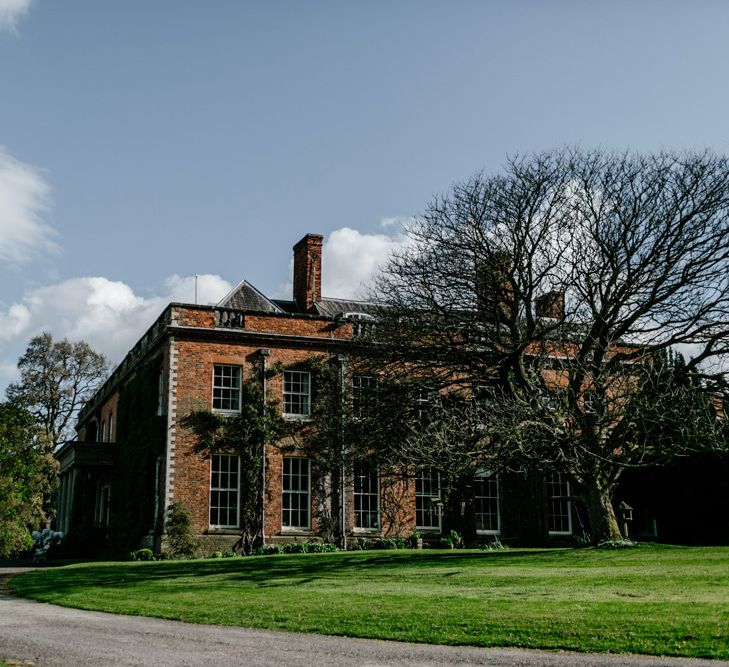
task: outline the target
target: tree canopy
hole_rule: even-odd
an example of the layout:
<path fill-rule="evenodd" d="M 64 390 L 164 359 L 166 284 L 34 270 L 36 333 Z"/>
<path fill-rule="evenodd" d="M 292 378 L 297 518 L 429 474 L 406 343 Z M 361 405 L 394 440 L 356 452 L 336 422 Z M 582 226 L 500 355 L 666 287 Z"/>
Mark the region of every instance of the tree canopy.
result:
<path fill-rule="evenodd" d="M 50 452 L 62 441 L 70 438 L 73 432 L 73 420 L 79 408 L 91 397 L 108 373 L 108 362 L 102 355 L 96 352 L 84 341 L 71 342 L 66 339 L 54 341 L 50 333 L 45 332 L 31 340 L 25 352 L 18 361 L 20 376 L 19 382 L 10 384 L 6 393 L 9 401 L 29 411 L 41 427 Z"/>
<path fill-rule="evenodd" d="M 30 530 L 38 528 L 46 519 L 43 509 L 43 502 L 49 491 L 49 481 L 53 463 L 38 437 L 38 429 L 31 414 L 17 407 L 6 403 L 0 403 L 0 558 L 7 558 L 16 553 L 29 549 L 31 545 Z"/>
<path fill-rule="evenodd" d="M 478 174 L 433 200 L 423 215 L 407 229 L 411 243 L 389 262 L 371 297 L 381 306 L 374 336 L 361 349 L 354 366 L 380 377 L 383 399 L 364 428 L 386 459 L 496 470 L 533 468 L 564 472 L 580 485 L 595 539 L 620 537 L 610 498 L 625 467 L 658 463 L 692 450 L 725 447 L 715 413 L 706 411 L 707 393 L 724 387 L 721 359 L 729 350 L 729 160 L 709 153 L 620 154 L 569 149 L 510 159 L 501 175 Z M 679 372 L 692 381 L 679 384 L 661 356 L 680 345 L 694 353 Z"/>

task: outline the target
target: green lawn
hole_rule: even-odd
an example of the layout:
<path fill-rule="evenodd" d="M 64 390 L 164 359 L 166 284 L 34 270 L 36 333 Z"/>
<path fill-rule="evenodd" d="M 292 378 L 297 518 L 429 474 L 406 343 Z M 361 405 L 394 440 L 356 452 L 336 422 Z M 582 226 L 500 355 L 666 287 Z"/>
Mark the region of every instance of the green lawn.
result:
<path fill-rule="evenodd" d="M 645 545 L 635 549 L 615 551 L 576 550 L 442 551 L 393 551 L 336 553 L 149 563 L 96 563 L 38 570 L 14 577 L 9 585 L 17 594 L 72 607 L 206 623 L 447 644 L 460 644 L 729 658 L 729 547 L 684 548 Z"/>

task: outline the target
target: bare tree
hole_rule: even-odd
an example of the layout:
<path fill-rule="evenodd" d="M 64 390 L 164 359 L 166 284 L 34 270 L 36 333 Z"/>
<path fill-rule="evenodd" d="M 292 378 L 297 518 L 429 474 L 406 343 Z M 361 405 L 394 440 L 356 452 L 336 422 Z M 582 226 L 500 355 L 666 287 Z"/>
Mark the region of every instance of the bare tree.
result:
<path fill-rule="evenodd" d="M 45 332 L 31 340 L 25 352 L 18 362 L 21 380 L 8 386 L 6 394 L 9 401 L 29 411 L 42 428 L 48 449 L 52 451 L 59 443 L 71 436 L 73 420 L 79 408 L 91 397 L 108 373 L 108 362 L 102 355 L 96 352 L 86 343 L 82 341 L 72 343 L 66 339 L 54 342 L 50 333 Z"/>
<path fill-rule="evenodd" d="M 729 160 L 710 154 L 668 153 L 640 155 L 564 150 L 510 160 L 501 176 L 478 175 L 433 201 L 421 218 L 408 229 L 412 243 L 389 263 L 372 298 L 383 305 L 372 344 L 363 346 L 358 363 L 373 370 L 399 399 L 381 402 L 397 408 L 389 419 L 381 406 L 368 425 L 385 458 L 505 470 L 531 467 L 564 472 L 577 482 L 589 514 L 593 539 L 620 537 L 611 497 L 624 468 L 662 462 L 687 451 L 721 445 L 719 430 L 696 413 L 667 438 L 658 437 L 661 415 L 655 411 L 680 396 L 676 387 L 664 386 L 668 400 L 641 404 L 642 389 L 660 382 L 655 360 L 660 351 L 687 345 L 695 352 L 683 371 L 699 379 L 691 391 L 722 387 L 723 373 L 706 369 L 729 350 Z"/>

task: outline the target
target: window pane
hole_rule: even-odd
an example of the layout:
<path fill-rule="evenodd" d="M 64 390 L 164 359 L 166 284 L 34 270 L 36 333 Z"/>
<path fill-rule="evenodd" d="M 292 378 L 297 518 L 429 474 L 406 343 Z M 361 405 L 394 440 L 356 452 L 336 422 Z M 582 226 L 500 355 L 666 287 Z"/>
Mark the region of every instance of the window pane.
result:
<path fill-rule="evenodd" d="M 309 372 L 301 371 L 284 371 L 283 393 L 284 405 L 284 414 L 292 416 L 309 416 L 310 412 L 310 376 Z"/>
<path fill-rule="evenodd" d="M 211 460 L 210 516 L 210 525 L 216 527 L 238 527 L 239 523 L 238 518 L 239 499 L 238 474 L 239 458 L 234 455 L 212 455 Z"/>
<path fill-rule="evenodd" d="M 282 494 L 282 527 L 310 529 L 310 463 L 309 459 L 297 457 L 285 457 L 283 461 Z"/>
<path fill-rule="evenodd" d="M 424 468 L 417 471 L 415 480 L 416 484 L 416 524 L 417 528 L 431 529 L 440 529 L 440 518 L 437 513 L 433 498 L 438 497 L 440 493 L 439 476 L 438 471 L 432 468 Z"/>
<path fill-rule="evenodd" d="M 548 504 L 548 524 L 549 532 L 555 534 L 572 534 L 571 513 L 570 488 L 569 481 L 560 473 L 553 473 L 549 475 L 547 482 Z"/>
<path fill-rule="evenodd" d="M 215 364 L 213 370 L 213 402 L 212 406 L 214 410 L 229 411 L 239 412 L 240 406 L 241 368 L 238 366 Z"/>
<path fill-rule="evenodd" d="M 499 520 L 499 497 L 498 478 L 494 475 L 483 473 L 476 476 L 475 481 L 475 491 L 474 498 L 475 504 L 476 526 L 478 531 L 493 533 L 498 533 L 500 529 Z"/>
<path fill-rule="evenodd" d="M 379 476 L 377 468 L 371 468 L 361 465 L 356 465 L 354 471 L 354 494 L 355 526 L 361 529 L 374 530 L 379 529 Z"/>

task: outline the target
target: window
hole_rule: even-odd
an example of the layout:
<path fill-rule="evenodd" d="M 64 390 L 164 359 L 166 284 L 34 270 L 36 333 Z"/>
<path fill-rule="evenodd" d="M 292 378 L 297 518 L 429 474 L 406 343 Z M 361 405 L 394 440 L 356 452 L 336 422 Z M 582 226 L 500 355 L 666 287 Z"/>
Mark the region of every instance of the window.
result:
<path fill-rule="evenodd" d="M 310 403 L 311 394 L 310 391 L 310 373 L 305 371 L 284 371 L 284 385 L 283 389 L 284 415 L 298 417 L 309 417 L 311 408 Z"/>
<path fill-rule="evenodd" d="M 475 481 L 475 491 L 474 496 L 475 506 L 476 528 L 478 533 L 487 534 L 498 534 L 500 530 L 499 495 L 499 485 L 497 476 L 484 471 L 476 474 Z"/>
<path fill-rule="evenodd" d="M 547 483 L 548 505 L 548 527 L 550 535 L 567 535 L 572 534 L 572 525 L 570 491 L 570 485 L 568 480 L 560 473 L 552 473 L 548 476 Z"/>
<path fill-rule="evenodd" d="M 282 494 L 282 528 L 310 530 L 310 460 L 306 458 L 294 457 L 285 457 L 283 461 Z"/>
<path fill-rule="evenodd" d="M 379 530 L 379 476 L 377 468 L 373 468 L 363 465 L 356 465 L 354 469 L 354 504 L 355 528 L 363 530 Z"/>
<path fill-rule="evenodd" d="M 106 421 L 102 420 L 101 425 L 101 435 L 100 442 L 107 442 Z"/>
<path fill-rule="evenodd" d="M 440 477 L 438 471 L 432 468 L 425 468 L 417 470 L 415 479 L 416 493 L 416 526 L 418 529 L 433 530 L 440 530 L 440 516 L 437 510 L 436 504 L 440 498 Z"/>
<path fill-rule="evenodd" d="M 377 386 L 377 377 L 371 376 L 355 375 L 352 379 L 352 414 L 356 417 L 360 417 L 364 416 L 366 408 L 373 399 L 375 390 Z"/>
<path fill-rule="evenodd" d="M 164 397 L 164 373 L 161 368 L 158 374 L 158 386 L 157 415 L 161 417 L 164 413 L 165 404 Z"/>
<path fill-rule="evenodd" d="M 109 414 L 108 427 L 108 441 L 110 442 L 114 442 L 113 423 L 113 412 Z"/>
<path fill-rule="evenodd" d="M 241 382 L 241 366 L 215 364 L 213 371 L 213 397 L 212 404 L 213 410 L 225 412 L 240 412 Z"/>
<path fill-rule="evenodd" d="M 95 525 L 105 527 L 109 525 L 110 492 L 110 488 L 109 484 L 103 484 L 98 480 L 96 490 L 96 495 L 94 513 L 94 517 Z"/>
<path fill-rule="evenodd" d="M 210 526 L 218 528 L 237 528 L 239 524 L 238 514 L 239 510 L 239 457 L 235 455 L 212 455 L 211 460 L 210 505 Z"/>

